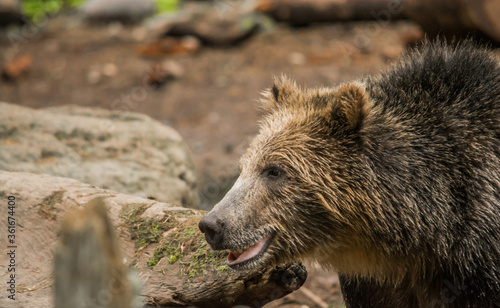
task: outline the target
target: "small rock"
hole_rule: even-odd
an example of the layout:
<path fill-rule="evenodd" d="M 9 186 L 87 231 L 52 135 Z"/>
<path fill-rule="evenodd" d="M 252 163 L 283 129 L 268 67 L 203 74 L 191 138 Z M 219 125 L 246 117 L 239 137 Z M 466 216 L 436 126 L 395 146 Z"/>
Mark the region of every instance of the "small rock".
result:
<path fill-rule="evenodd" d="M 172 60 L 167 60 L 163 62 L 162 61 L 161 67 L 163 71 L 175 78 L 179 78 L 183 76 L 185 72 L 183 67 L 177 62 Z"/>
<path fill-rule="evenodd" d="M 111 37 L 118 37 L 121 33 L 123 29 L 123 25 L 122 23 L 118 21 L 114 21 L 109 24 L 107 28 L 108 35 Z"/>
<path fill-rule="evenodd" d="M 100 72 L 97 70 L 90 70 L 87 75 L 87 79 L 88 83 L 93 85 L 99 83 L 101 79 L 101 72 Z"/>
<path fill-rule="evenodd" d="M 139 21 L 154 13 L 156 9 L 155 2 L 152 0 L 143 0 L 139 1 L 131 0 L 88 0 L 83 7 L 82 11 L 88 20 L 106 22 L 115 21 Z"/>
<path fill-rule="evenodd" d="M 117 66 L 113 63 L 107 63 L 103 65 L 102 70 L 102 74 L 108 77 L 112 77 L 117 75 L 118 70 Z"/>
<path fill-rule="evenodd" d="M 140 56 L 147 57 L 162 57 L 172 55 L 179 55 L 192 54 L 196 52 L 200 49 L 201 44 L 196 38 L 192 37 L 175 38 L 171 37 L 166 37 L 161 39 L 157 39 L 147 44 L 138 47 L 137 52 Z"/>
<path fill-rule="evenodd" d="M 165 214 L 165 212 L 163 206 L 165 206 L 161 203 L 156 203 L 158 204 L 155 204 L 146 210 L 141 216 L 141 217 L 146 218 L 150 218 L 156 221 L 160 221 L 164 218 Z"/>
<path fill-rule="evenodd" d="M 181 40 L 181 43 L 184 48 L 189 51 L 193 52 L 193 53 L 199 50 L 201 46 L 201 42 L 200 41 L 197 37 L 188 35 L 189 36 L 183 36 Z"/>
<path fill-rule="evenodd" d="M 288 55 L 288 59 L 290 63 L 290 64 L 297 65 L 304 65 L 306 62 L 306 57 L 303 53 L 297 52 L 293 52 Z"/>
<path fill-rule="evenodd" d="M 137 41 L 144 41 L 147 35 L 145 28 L 141 27 L 137 27 L 139 28 L 135 28 L 132 32 L 132 37 Z"/>

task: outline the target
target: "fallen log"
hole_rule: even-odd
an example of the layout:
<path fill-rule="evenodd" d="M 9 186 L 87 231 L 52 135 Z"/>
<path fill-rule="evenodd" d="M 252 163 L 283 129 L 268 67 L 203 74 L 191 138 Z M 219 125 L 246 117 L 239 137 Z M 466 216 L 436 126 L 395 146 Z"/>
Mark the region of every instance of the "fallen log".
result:
<path fill-rule="evenodd" d="M 284 21 L 296 26 L 303 26 L 319 22 L 330 22 L 360 20 L 379 20 L 386 22 L 393 20 L 405 18 L 404 11 L 400 0 L 348 0 L 317 0 L 313 1 L 307 0 L 260 0 L 257 6 L 258 11 L 268 14 L 278 21 Z"/>
<path fill-rule="evenodd" d="M 194 37 L 197 41 L 204 45 L 219 47 L 228 47 L 237 45 L 245 41 L 256 34 L 260 31 L 271 26 L 269 19 L 262 15 L 254 12 L 255 6 L 253 1 L 217 1 L 213 2 L 201 1 L 184 1 L 178 14 L 168 19 L 160 19 L 152 23 L 148 36 L 154 39 L 148 44 L 141 46 L 137 52 L 142 56 L 152 56 L 150 49 L 157 49 L 159 45 L 165 52 L 170 44 L 172 49 L 182 49 L 182 42 L 176 44 L 172 38 Z"/>
<path fill-rule="evenodd" d="M 450 37 L 465 37 L 469 36 L 471 32 L 478 32 L 500 43 L 500 21 L 498 17 L 500 13 L 500 1 L 496 0 L 484 0 L 480 1 L 472 0 L 457 0 L 453 1 L 445 0 L 405 0 L 404 9 L 407 15 L 421 26 L 430 36 L 443 35 Z"/>
<path fill-rule="evenodd" d="M 56 279 L 62 279 L 62 286 L 68 282 L 68 272 L 92 274 L 100 272 L 88 267 L 91 261 L 102 260 L 105 277 L 122 277 L 118 260 L 122 260 L 126 268 L 140 278 L 141 289 L 139 294 L 146 307 L 231 307 L 235 305 L 247 305 L 253 307 L 260 307 L 297 289 L 304 283 L 307 275 L 304 267 L 299 264 L 249 271 L 235 272 L 226 266 L 226 253 L 211 251 L 196 225 L 205 212 L 102 189 L 70 179 L 25 173 L 0 172 L 0 197 L 6 201 L 9 196 L 13 196 L 17 203 L 15 214 L 19 227 L 19 246 L 23 248 L 16 260 L 19 265 L 17 273 L 24 283 L 16 286 L 17 293 L 16 304 L 28 307 L 54 307 L 53 292 L 70 300 L 72 295 L 61 293 L 57 281 L 54 285 L 52 270 L 54 265 Z M 86 289 L 91 296 L 88 302 L 94 303 L 100 298 L 89 281 L 84 280 L 81 288 L 74 286 L 66 289 L 72 292 Z M 111 289 L 123 295 L 115 298 L 125 301 L 133 296 L 125 280 Z M 90 251 L 100 255 L 92 260 L 80 258 Z M 107 222 L 116 230 L 117 238 L 113 239 L 113 232 L 103 232 L 110 229 Z M 6 219 L 0 221 L 0 230 L 7 230 Z M 0 276 L 7 275 L 7 268 L 0 266 Z M 98 275 L 101 284 L 107 281 Z M 129 307 L 121 301 L 119 307 Z M 101 307 L 116 307 L 109 304 Z M 66 222 L 61 224 L 67 214 Z M 57 257 L 53 258 L 54 249 Z"/>

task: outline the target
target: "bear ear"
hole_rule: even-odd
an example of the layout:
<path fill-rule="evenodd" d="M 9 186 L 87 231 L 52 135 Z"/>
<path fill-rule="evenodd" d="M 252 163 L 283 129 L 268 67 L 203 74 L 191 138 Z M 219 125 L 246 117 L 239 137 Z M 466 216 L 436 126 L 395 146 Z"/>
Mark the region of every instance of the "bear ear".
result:
<path fill-rule="evenodd" d="M 291 105 L 296 102 L 300 94 L 300 90 L 294 81 L 286 76 L 282 76 L 281 78 L 275 78 L 274 81 L 273 86 L 269 89 L 263 92 L 264 97 L 261 101 L 262 103 L 262 107 L 265 112 L 271 112 L 281 107 L 285 107 Z"/>
<path fill-rule="evenodd" d="M 352 131 L 357 131 L 362 125 L 370 108 L 372 107 L 372 102 L 362 85 L 354 83 L 352 83 L 341 86 L 338 90 L 328 109 L 330 121 L 338 128 L 343 128 Z"/>

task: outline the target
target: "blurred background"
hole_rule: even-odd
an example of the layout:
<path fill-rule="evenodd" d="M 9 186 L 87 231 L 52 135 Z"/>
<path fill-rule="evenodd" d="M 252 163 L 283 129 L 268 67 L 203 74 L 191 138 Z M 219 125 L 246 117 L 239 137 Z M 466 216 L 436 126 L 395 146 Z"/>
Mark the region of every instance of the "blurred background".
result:
<path fill-rule="evenodd" d="M 14 145 L 6 140 L 22 128 L 0 122 L 0 170 L 27 171 L 74 177 L 101 186 L 119 190 L 113 182 L 121 182 L 125 192 L 147 195 L 208 211 L 228 190 L 238 175 L 238 160 L 258 130 L 260 92 L 272 84 L 273 77 L 287 74 L 304 87 L 327 87 L 383 71 L 409 48 L 416 46 L 424 39 L 438 36 L 453 43 L 463 38 L 471 38 L 496 50 L 500 37 L 500 1 L 444 0 L 219 0 L 208 1 L 164 0 L 0 0 L 0 100 L 7 103 L 0 111 L 5 118 L 16 106 L 52 110 L 56 114 L 82 113 L 58 107 L 66 104 L 144 114 L 161 123 L 177 131 L 187 146 L 188 157 L 183 158 L 183 170 L 163 169 L 166 163 L 154 160 L 155 145 L 145 134 L 127 139 L 124 144 L 108 144 L 102 153 L 76 146 L 75 138 L 91 139 L 88 134 L 79 135 L 74 129 L 68 133 L 53 133 L 55 142 L 64 142 L 60 149 L 28 138 Z M 75 170 L 82 160 L 112 160 L 129 152 L 128 148 L 154 154 L 136 157 L 135 163 L 148 172 L 159 172 L 159 178 L 167 173 L 182 182 L 179 187 L 190 192 L 165 194 L 151 187 L 158 178 L 135 178 L 136 171 L 104 164 L 95 173 L 114 174 L 107 183 Z M 310 266 L 310 278 L 305 286 L 313 293 L 287 297 L 271 305 L 293 307 L 336 305 L 340 300 L 337 277 Z M 73 149 L 79 161 L 64 170 L 56 165 L 67 156 L 64 149 Z M 43 147 L 41 151 L 27 155 L 30 148 Z M 101 132 L 114 131 L 104 123 Z M 134 157 L 120 164 L 131 165 Z"/>

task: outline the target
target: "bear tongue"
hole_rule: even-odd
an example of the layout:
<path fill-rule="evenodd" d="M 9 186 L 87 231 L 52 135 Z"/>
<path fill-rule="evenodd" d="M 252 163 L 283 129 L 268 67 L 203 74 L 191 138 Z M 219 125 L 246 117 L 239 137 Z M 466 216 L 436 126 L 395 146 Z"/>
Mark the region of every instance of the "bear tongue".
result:
<path fill-rule="evenodd" d="M 252 258 L 259 254 L 259 253 L 263 248 L 268 238 L 269 237 L 265 237 L 258 242 L 241 253 L 234 251 L 230 251 L 227 260 L 229 265 L 234 265 L 243 262 Z"/>

